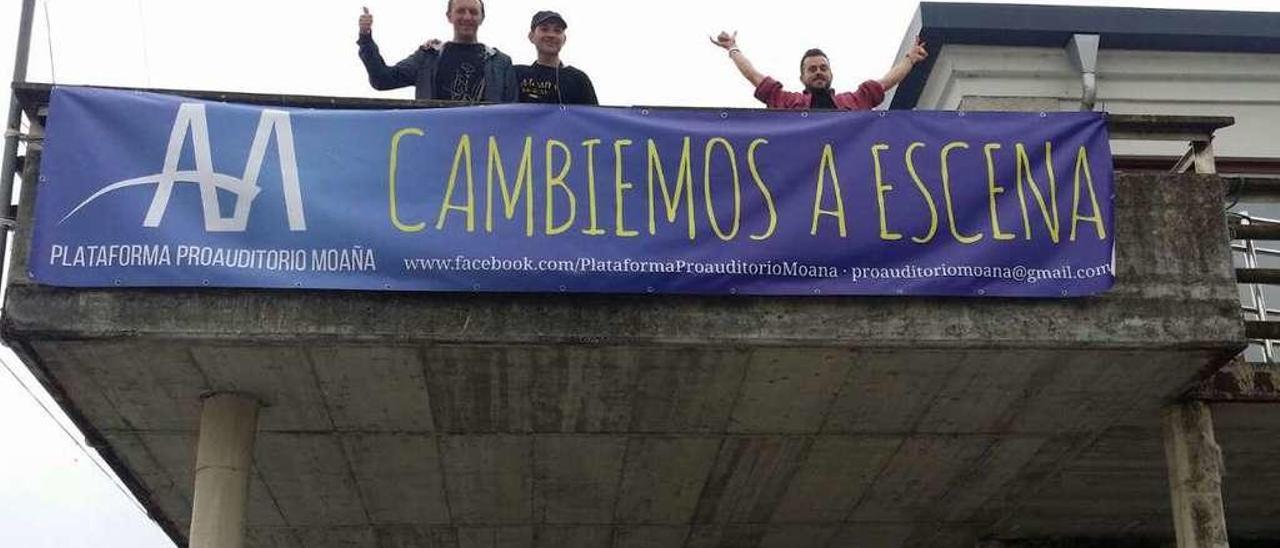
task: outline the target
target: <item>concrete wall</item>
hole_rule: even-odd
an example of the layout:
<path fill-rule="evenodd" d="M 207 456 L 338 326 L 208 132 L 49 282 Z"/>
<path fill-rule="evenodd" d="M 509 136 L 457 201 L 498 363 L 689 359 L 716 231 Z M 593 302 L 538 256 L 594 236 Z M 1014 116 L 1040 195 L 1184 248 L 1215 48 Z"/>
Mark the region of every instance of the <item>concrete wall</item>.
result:
<path fill-rule="evenodd" d="M 884 348 L 947 348 L 1060 347 L 1065 344 L 1102 348 L 1150 348 L 1171 344 L 1225 349 L 1243 338 L 1222 210 L 1220 179 L 1204 176 L 1125 175 L 1117 178 L 1117 285 L 1105 295 L 1088 299 L 786 298 L 581 295 L 419 294 L 211 289 L 68 289 L 31 284 L 24 275 L 30 224 L 20 227 L 4 326 L 8 333 L 29 338 L 139 336 L 225 338 L 273 341 L 339 337 L 356 341 L 405 340 L 481 343 L 642 343 L 720 345 L 865 345 Z"/>

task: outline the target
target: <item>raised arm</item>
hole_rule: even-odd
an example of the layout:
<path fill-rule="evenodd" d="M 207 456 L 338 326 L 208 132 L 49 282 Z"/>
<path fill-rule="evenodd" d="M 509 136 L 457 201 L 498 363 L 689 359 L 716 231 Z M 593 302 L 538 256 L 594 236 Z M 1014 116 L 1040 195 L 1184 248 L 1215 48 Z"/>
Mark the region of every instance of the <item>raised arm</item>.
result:
<path fill-rule="evenodd" d="M 727 50 L 730 58 L 743 76 L 751 83 L 753 87 L 758 87 L 765 78 L 765 76 L 757 70 L 736 45 L 736 30 L 732 35 L 726 32 L 721 32 L 716 38 L 711 38 L 711 42 L 717 46 Z"/>
<path fill-rule="evenodd" d="M 372 29 L 373 17 L 366 6 L 358 20 L 358 34 L 359 55 L 368 75 L 369 81 L 372 87 L 379 90 L 394 89 L 414 85 L 416 78 L 416 64 L 412 55 L 393 66 L 387 65 L 372 37 Z"/>
<path fill-rule="evenodd" d="M 893 66 L 879 81 L 885 91 L 890 90 L 906 78 L 915 65 L 927 58 L 928 54 L 924 42 L 917 38 L 916 42 L 906 55 Z"/>

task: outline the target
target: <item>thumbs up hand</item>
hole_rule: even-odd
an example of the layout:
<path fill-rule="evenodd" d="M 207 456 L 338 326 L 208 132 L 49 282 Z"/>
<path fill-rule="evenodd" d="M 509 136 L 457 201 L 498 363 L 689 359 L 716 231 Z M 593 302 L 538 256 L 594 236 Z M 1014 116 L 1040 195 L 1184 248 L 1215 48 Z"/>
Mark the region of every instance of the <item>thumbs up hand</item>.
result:
<path fill-rule="evenodd" d="M 373 21 L 373 17 L 367 7 L 363 7 L 363 12 L 360 16 L 358 22 L 359 32 L 362 34 L 370 34 Z"/>

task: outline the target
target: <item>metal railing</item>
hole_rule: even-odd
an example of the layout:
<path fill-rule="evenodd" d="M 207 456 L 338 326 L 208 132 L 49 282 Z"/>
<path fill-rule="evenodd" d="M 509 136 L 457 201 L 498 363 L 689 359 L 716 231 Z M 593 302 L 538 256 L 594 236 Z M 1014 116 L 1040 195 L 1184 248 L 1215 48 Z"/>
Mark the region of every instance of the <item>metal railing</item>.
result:
<path fill-rule="evenodd" d="M 1253 316 L 1257 322 L 1273 322 L 1272 318 L 1280 318 L 1280 309 L 1271 308 L 1268 303 L 1266 286 L 1280 283 L 1280 269 L 1272 268 L 1263 268 L 1259 259 L 1263 257 L 1273 257 L 1280 263 L 1280 248 L 1265 247 L 1258 245 L 1258 240 L 1250 239 L 1234 240 L 1231 244 L 1233 254 L 1239 254 L 1244 266 L 1236 269 L 1237 282 L 1245 289 L 1242 310 L 1246 313 L 1246 317 Z M 1245 227 L 1254 227 L 1270 225 L 1280 226 L 1280 220 L 1250 215 L 1247 211 L 1227 212 L 1236 222 L 1232 226 Z M 1268 363 L 1276 363 L 1276 340 L 1264 338 L 1251 338 L 1251 347 L 1260 353 L 1261 361 Z M 1233 229 L 1233 238 L 1239 233 Z"/>
<path fill-rule="evenodd" d="M 1273 308 L 1269 301 L 1280 300 L 1280 296 L 1268 287 L 1280 287 L 1280 269 L 1273 265 L 1280 265 L 1280 247 L 1270 247 L 1258 243 L 1280 241 L 1280 219 L 1251 215 L 1248 211 L 1228 212 L 1231 232 L 1233 253 L 1237 254 L 1244 266 L 1236 268 L 1237 281 L 1244 289 L 1242 308 L 1247 315 L 1252 315 L 1253 319 L 1245 319 L 1246 333 L 1255 349 L 1260 352 L 1261 360 L 1269 364 L 1280 363 L 1280 354 L 1277 350 L 1277 345 L 1280 340 L 1280 310 Z M 1272 201 L 1280 200 L 1280 191 L 1262 198 Z"/>

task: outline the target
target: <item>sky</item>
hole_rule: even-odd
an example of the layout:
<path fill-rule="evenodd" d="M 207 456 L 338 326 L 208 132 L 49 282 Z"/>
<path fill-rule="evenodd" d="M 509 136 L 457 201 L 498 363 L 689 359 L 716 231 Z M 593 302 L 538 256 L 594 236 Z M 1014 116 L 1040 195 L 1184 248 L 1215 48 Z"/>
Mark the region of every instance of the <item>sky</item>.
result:
<path fill-rule="evenodd" d="M 364 5 L 374 14 L 374 34 L 389 61 L 398 60 L 430 37 L 448 38 L 452 33 L 444 17 L 444 0 L 217 0 L 40 0 L 37 5 L 28 81 L 53 83 L 364 97 L 412 98 L 412 89 L 384 92 L 370 90 L 356 55 L 356 21 Z M 538 9 L 556 9 L 568 20 L 568 42 L 561 59 L 591 75 L 602 104 L 756 107 L 749 84 L 739 75 L 724 51 L 708 43 L 708 35 L 737 30 L 739 46 L 761 71 L 796 86 L 800 53 L 813 46 L 825 49 L 831 60 L 837 89 L 852 88 L 864 79 L 880 77 L 893 63 L 917 5 L 916 1 L 884 0 L 860 4 L 843 0 L 813 0 L 796 4 L 739 0 L 647 0 L 635 3 L 595 0 L 552 0 L 540 2 L 489 0 L 479 39 L 510 54 L 517 63 L 529 63 L 535 53 L 526 38 L 530 16 Z M 173 546 L 119 485 L 26 368 L 6 349 L 0 349 L 0 430 L 7 440 L 0 454 L 0 546 L 27 548 L 93 546 L 97 548 L 157 548 Z M 1280 11 L 1277 0 L 1197 0 L 1050 1 L 998 2 L 1264 11 Z M 21 1 L 0 2 L 0 66 L 10 75 Z M 9 103 L 5 86 L 0 102 Z"/>

